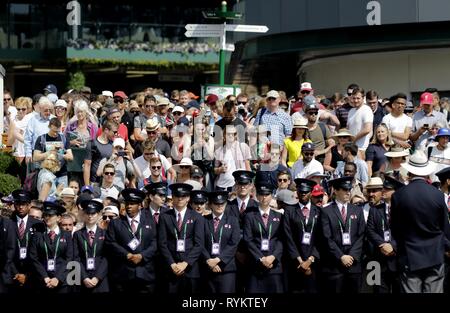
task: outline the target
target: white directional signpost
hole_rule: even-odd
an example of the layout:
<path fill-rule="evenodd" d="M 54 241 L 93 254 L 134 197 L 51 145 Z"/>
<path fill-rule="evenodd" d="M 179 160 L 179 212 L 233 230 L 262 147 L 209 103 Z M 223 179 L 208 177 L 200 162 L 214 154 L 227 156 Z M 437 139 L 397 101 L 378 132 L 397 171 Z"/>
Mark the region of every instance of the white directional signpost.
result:
<path fill-rule="evenodd" d="M 226 43 L 226 31 L 241 32 L 266 33 L 268 31 L 268 27 L 263 25 L 250 25 L 230 24 L 226 24 L 226 19 L 240 19 L 243 14 L 236 12 L 227 12 L 227 5 L 226 1 L 223 1 L 221 10 L 211 11 L 204 11 L 203 14 L 205 18 L 212 19 L 220 19 L 224 22 L 221 24 L 188 24 L 184 27 L 186 28 L 185 37 L 220 37 L 219 73 L 219 81 L 220 85 L 225 85 L 225 51 L 234 51 L 234 44 L 230 43 Z"/>

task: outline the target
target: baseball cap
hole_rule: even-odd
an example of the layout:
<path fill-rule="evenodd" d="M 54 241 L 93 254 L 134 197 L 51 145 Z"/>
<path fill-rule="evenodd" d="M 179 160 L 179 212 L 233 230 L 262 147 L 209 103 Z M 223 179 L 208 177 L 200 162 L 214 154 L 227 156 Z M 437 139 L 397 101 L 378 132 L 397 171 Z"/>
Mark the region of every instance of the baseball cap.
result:
<path fill-rule="evenodd" d="M 280 96 L 278 92 L 279 91 L 274 90 L 270 90 L 266 95 L 266 98 L 279 98 Z"/>
<path fill-rule="evenodd" d="M 102 90 L 102 95 L 105 96 L 111 97 L 111 98 L 113 97 L 113 93 L 112 92 L 108 90 L 104 90 L 103 92 Z"/>
<path fill-rule="evenodd" d="M 306 96 L 305 98 L 304 96 L 303 102 L 305 106 L 305 111 L 313 109 L 316 110 L 318 109 L 316 99 L 314 96 Z"/>
<path fill-rule="evenodd" d="M 432 104 L 434 103 L 433 96 L 432 94 L 428 92 L 425 92 L 421 94 L 420 99 L 420 104 Z"/>
<path fill-rule="evenodd" d="M 324 195 L 324 190 L 322 186 L 318 184 L 314 186 L 312 192 L 311 191 L 311 196 L 317 197 L 318 196 Z"/>
<path fill-rule="evenodd" d="M 304 90 L 308 91 L 311 91 L 312 89 L 311 83 L 307 82 L 303 82 L 300 87 L 301 92 L 302 91 Z"/>
<path fill-rule="evenodd" d="M 57 100 L 54 106 L 55 107 L 60 107 L 67 108 L 67 102 L 64 100 L 61 99 Z"/>
<path fill-rule="evenodd" d="M 179 112 L 184 113 L 184 111 L 185 111 L 183 107 L 179 106 L 175 106 L 172 111 L 172 113 Z"/>
<path fill-rule="evenodd" d="M 57 94 L 57 89 L 55 85 L 53 84 L 48 84 L 43 90 L 48 92 L 51 93 Z"/>
<path fill-rule="evenodd" d="M 215 103 L 219 100 L 218 96 L 214 94 L 211 94 L 207 96 L 207 98 L 206 103 L 209 104 Z"/>
<path fill-rule="evenodd" d="M 125 143 L 124 139 L 123 139 L 119 137 L 120 138 L 115 138 L 113 142 L 113 147 L 119 146 L 123 148 L 125 148 Z"/>
<path fill-rule="evenodd" d="M 122 99 L 126 99 L 129 97 L 122 91 L 117 91 L 114 93 L 114 97 L 121 97 Z"/>
<path fill-rule="evenodd" d="M 81 193 L 86 192 L 84 191 L 88 191 L 92 193 L 94 192 L 93 187 L 90 185 L 86 185 L 81 188 Z"/>

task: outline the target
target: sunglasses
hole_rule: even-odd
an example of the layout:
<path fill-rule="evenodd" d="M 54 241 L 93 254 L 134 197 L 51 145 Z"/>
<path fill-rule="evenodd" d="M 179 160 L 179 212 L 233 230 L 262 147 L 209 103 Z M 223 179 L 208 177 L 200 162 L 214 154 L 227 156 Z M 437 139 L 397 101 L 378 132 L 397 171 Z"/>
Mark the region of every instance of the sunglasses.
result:
<path fill-rule="evenodd" d="M 278 182 L 288 182 L 288 179 L 278 179 Z"/>
<path fill-rule="evenodd" d="M 114 102 L 117 103 L 122 103 L 125 101 L 121 98 L 114 98 Z"/>
<path fill-rule="evenodd" d="M 191 167 L 188 165 L 181 165 L 180 168 L 183 169 L 188 169 Z"/>
<path fill-rule="evenodd" d="M 268 99 L 267 97 L 267 101 L 274 101 L 277 99 L 273 97 L 269 97 Z"/>
<path fill-rule="evenodd" d="M 301 94 L 308 94 L 312 91 L 303 90 L 302 92 L 301 90 Z"/>
<path fill-rule="evenodd" d="M 144 153 L 144 155 L 149 156 L 154 155 L 154 153 L 152 152 L 148 153 Z"/>
<path fill-rule="evenodd" d="M 112 220 L 115 218 L 113 216 L 109 216 L 106 215 L 102 216 L 102 219 L 105 220 Z"/>
<path fill-rule="evenodd" d="M 115 172 L 104 172 L 104 175 L 113 176 L 115 175 Z"/>
<path fill-rule="evenodd" d="M 306 156 L 313 156 L 314 154 L 314 152 L 304 152 L 302 153 Z"/>
<path fill-rule="evenodd" d="M 238 104 L 242 104 L 243 105 L 247 104 L 247 101 L 239 101 Z"/>
<path fill-rule="evenodd" d="M 26 108 L 17 108 L 17 111 L 25 111 L 28 109 Z"/>
<path fill-rule="evenodd" d="M 171 114 L 176 115 L 180 115 L 183 113 L 179 112 L 174 112 Z"/>
<path fill-rule="evenodd" d="M 137 110 L 135 111 L 130 111 L 130 113 L 134 114 L 139 113 L 141 112 Z"/>
<path fill-rule="evenodd" d="M 161 166 L 151 166 L 152 169 L 159 169 L 157 170 L 161 169 Z"/>
<path fill-rule="evenodd" d="M 151 135 L 155 135 L 156 133 L 156 131 L 154 131 L 146 130 L 147 134 Z"/>
<path fill-rule="evenodd" d="M 310 111 L 306 113 L 309 115 L 317 115 L 318 113 L 318 111 Z"/>

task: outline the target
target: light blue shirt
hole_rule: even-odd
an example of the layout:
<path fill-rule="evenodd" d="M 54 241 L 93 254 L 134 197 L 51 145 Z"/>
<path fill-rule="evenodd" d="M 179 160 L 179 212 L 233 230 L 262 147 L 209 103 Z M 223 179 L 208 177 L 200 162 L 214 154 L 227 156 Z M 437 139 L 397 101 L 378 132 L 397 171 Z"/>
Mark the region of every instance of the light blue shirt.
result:
<path fill-rule="evenodd" d="M 48 133 L 49 129 L 48 125 L 50 120 L 50 119 L 55 116 L 51 115 L 48 119 L 45 119 L 40 115 L 35 114 L 29 121 L 26 128 L 24 136 L 24 141 L 25 157 L 32 157 L 32 153 L 34 149 L 35 142 L 40 135 Z"/>
<path fill-rule="evenodd" d="M 290 136 L 292 132 L 293 127 L 291 117 L 287 113 L 280 109 L 274 112 L 270 112 L 267 108 L 261 117 L 261 109 L 258 113 L 256 117 L 254 122 L 254 126 L 263 124 L 266 126 L 267 130 L 271 132 L 270 138 L 271 142 L 279 145 L 283 145 L 285 137 Z"/>

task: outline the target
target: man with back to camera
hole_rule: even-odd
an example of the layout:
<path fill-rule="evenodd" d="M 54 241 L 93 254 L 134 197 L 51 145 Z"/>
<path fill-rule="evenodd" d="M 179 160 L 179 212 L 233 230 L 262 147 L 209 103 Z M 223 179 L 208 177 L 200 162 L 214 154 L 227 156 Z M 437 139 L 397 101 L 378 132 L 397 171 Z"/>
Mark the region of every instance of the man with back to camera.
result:
<path fill-rule="evenodd" d="M 427 183 L 427 179 L 435 170 L 435 165 L 428 161 L 427 157 L 423 151 L 417 150 L 410 158 L 408 163 L 402 163 L 402 167 L 408 170 L 409 184 L 394 193 L 391 200 L 391 226 L 392 234 L 397 242 L 397 250 L 400 278 L 400 289 L 402 293 L 443 293 L 444 274 L 444 258 L 445 250 L 450 250 L 448 243 L 445 238 L 449 231 L 449 225 L 448 210 L 442 192 Z"/>

